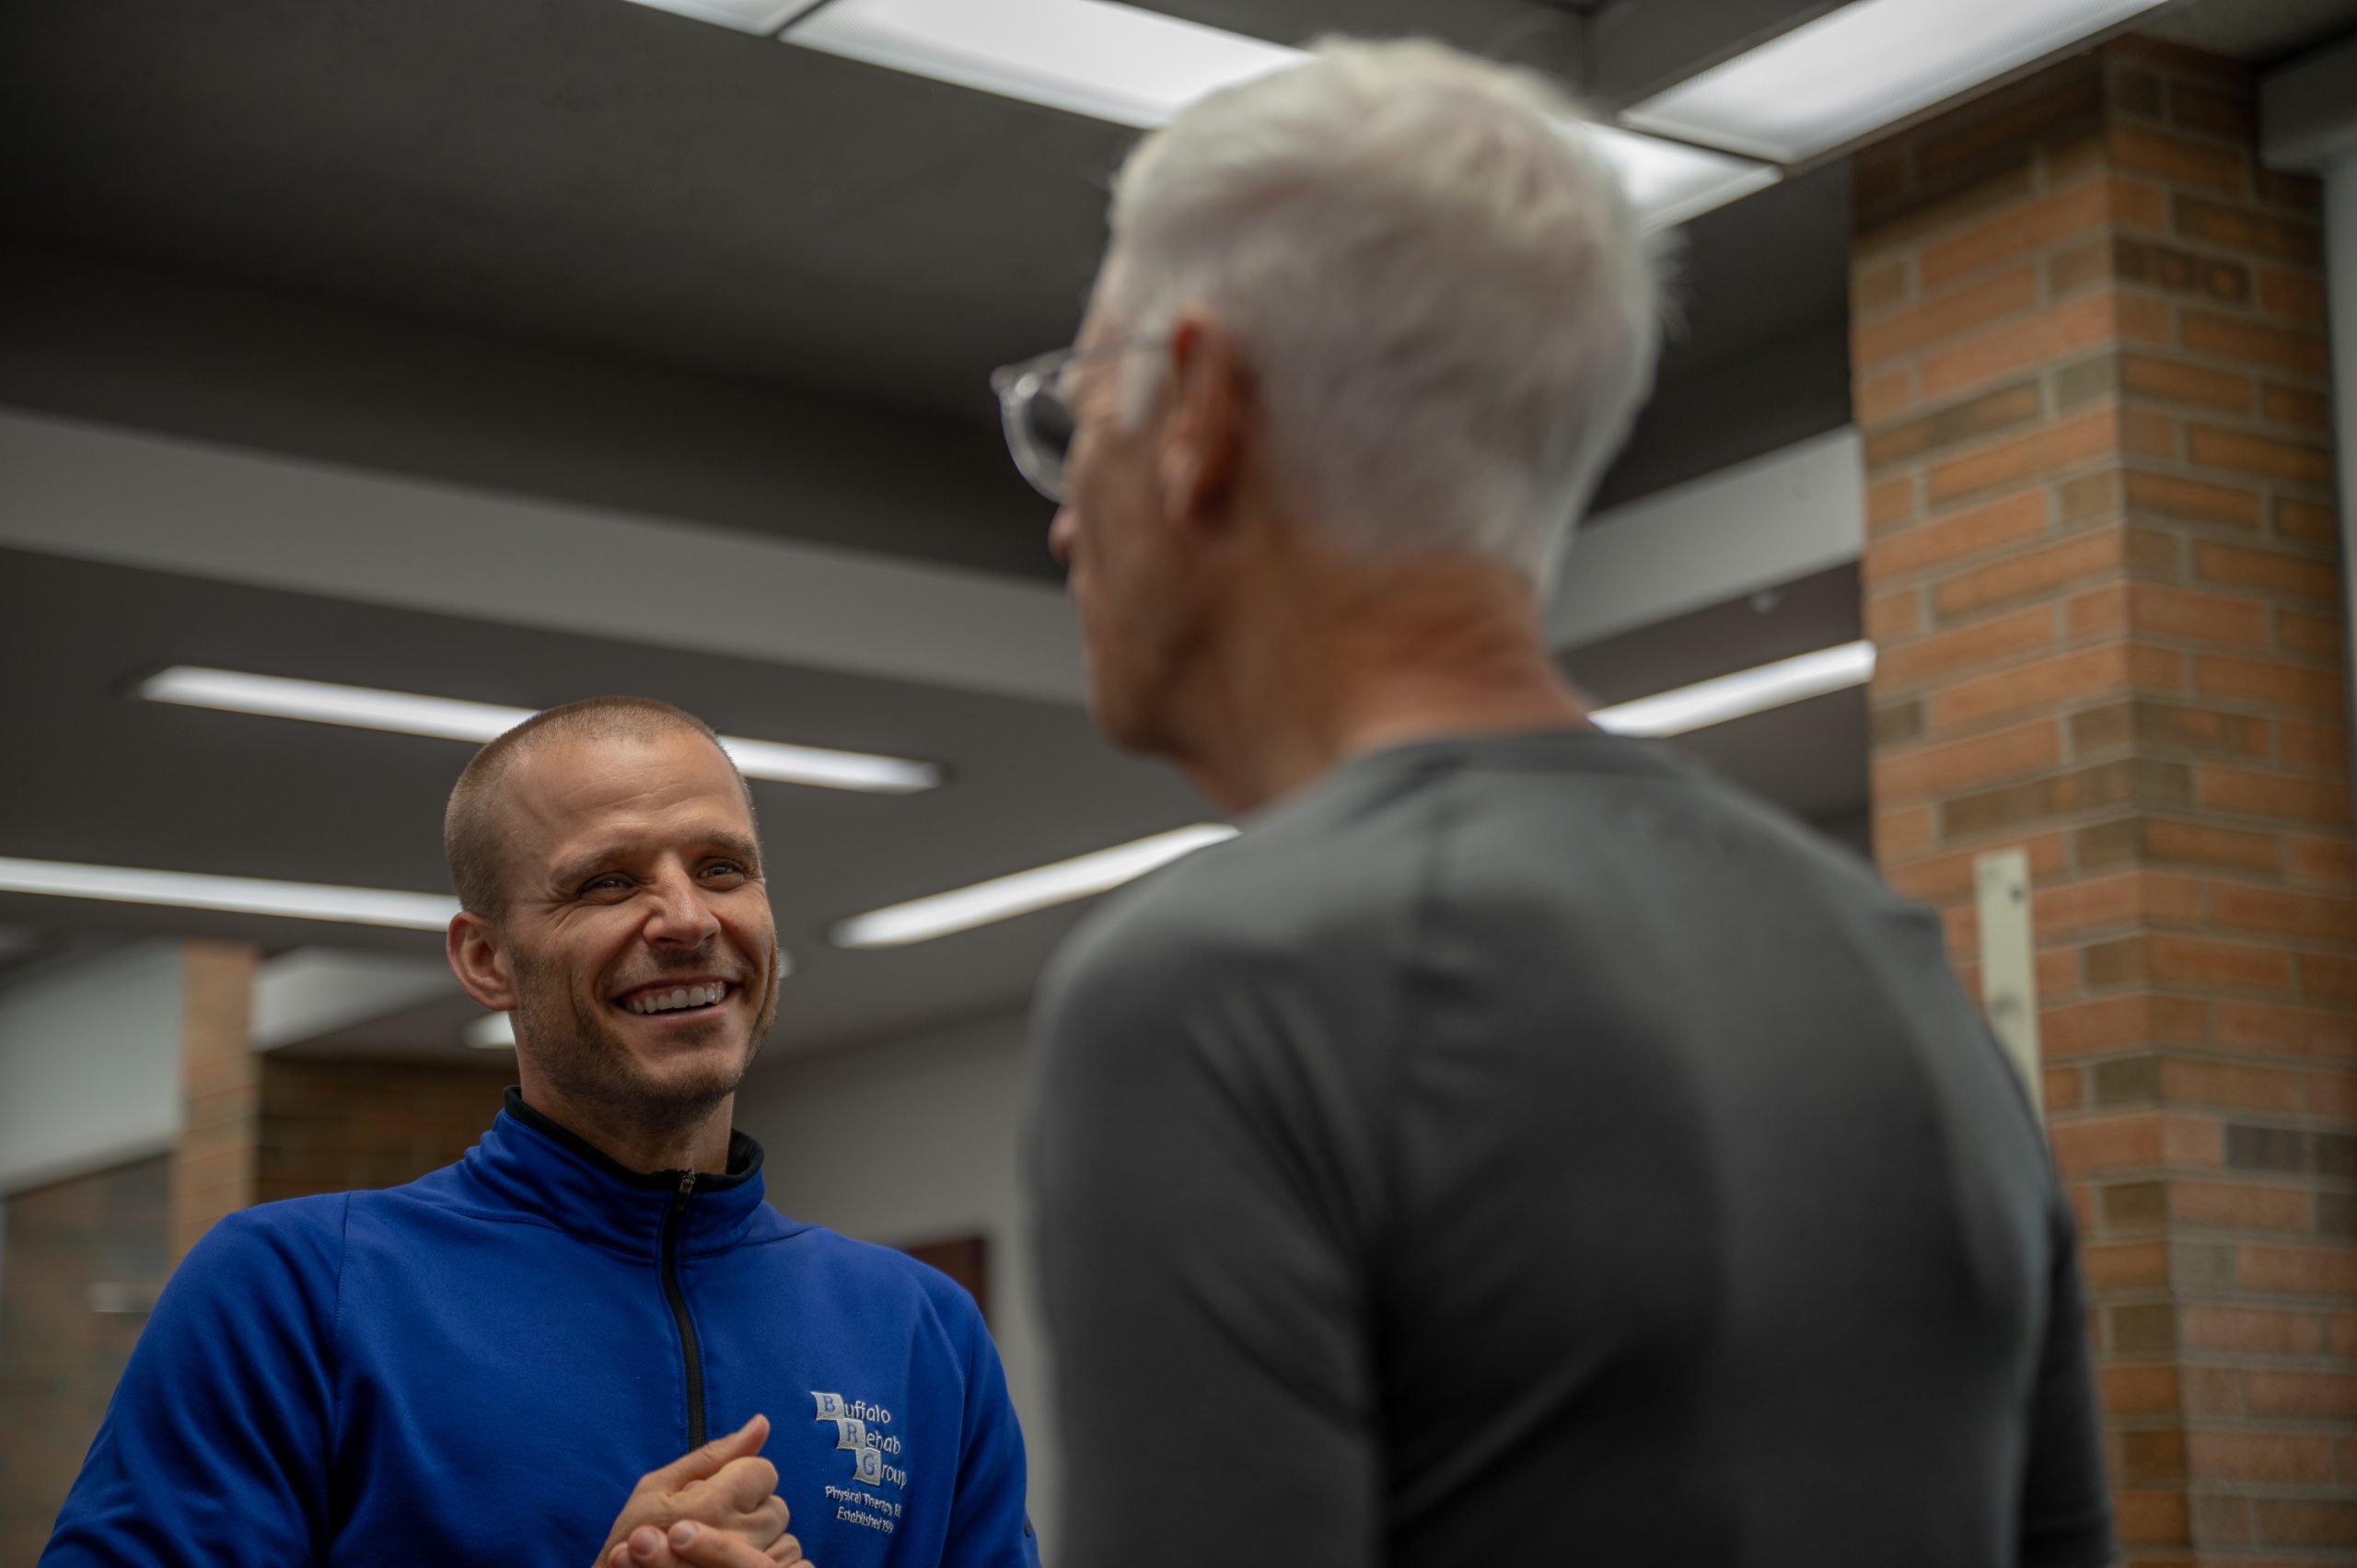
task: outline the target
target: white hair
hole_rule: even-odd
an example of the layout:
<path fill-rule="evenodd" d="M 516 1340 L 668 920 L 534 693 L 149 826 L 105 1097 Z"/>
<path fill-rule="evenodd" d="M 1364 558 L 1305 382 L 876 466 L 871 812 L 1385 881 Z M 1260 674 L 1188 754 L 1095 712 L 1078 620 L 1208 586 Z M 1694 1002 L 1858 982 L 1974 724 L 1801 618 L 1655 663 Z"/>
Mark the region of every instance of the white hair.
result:
<path fill-rule="evenodd" d="M 1277 473 L 1339 545 L 1364 554 L 1471 553 L 1510 563 L 1544 592 L 1563 543 L 1650 388 L 1659 340 L 1662 294 L 1655 251 L 1639 230 L 1617 176 L 1568 98 L 1538 74 L 1483 62 L 1428 41 L 1323 41 L 1308 63 L 1209 96 L 1138 145 L 1116 179 L 1100 306 L 1130 333 L 1160 333 L 1183 311 L 1201 308 L 1235 333 L 1257 377 Z M 1132 417 L 1143 416 L 1157 381 L 1140 374 L 1130 386 Z"/>

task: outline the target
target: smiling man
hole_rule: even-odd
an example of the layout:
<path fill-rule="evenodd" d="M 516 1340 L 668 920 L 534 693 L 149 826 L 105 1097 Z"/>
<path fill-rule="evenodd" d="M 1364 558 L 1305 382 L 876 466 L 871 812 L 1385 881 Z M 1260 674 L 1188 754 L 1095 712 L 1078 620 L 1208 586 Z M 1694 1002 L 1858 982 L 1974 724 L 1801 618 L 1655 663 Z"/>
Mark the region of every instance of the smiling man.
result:
<path fill-rule="evenodd" d="M 749 791 L 707 726 L 678 709 L 640 698 L 600 698 L 544 712 L 483 748 L 459 780 L 446 817 L 446 845 L 462 907 L 447 934 L 451 966 L 475 1000 L 515 1016 L 520 1084 L 482 1141 L 459 1163 L 401 1188 L 270 1203 L 224 1219 L 180 1267 L 146 1327 L 42 1561 L 44 1564 L 470 1564 L 560 1568 L 769 1568 L 809 1558 L 830 1568 L 1036 1568 L 1022 1442 L 995 1353 L 970 1296 L 911 1259 L 786 1219 L 763 1202 L 761 1148 L 730 1125 L 734 1094 L 775 1016 L 780 960 Z"/>

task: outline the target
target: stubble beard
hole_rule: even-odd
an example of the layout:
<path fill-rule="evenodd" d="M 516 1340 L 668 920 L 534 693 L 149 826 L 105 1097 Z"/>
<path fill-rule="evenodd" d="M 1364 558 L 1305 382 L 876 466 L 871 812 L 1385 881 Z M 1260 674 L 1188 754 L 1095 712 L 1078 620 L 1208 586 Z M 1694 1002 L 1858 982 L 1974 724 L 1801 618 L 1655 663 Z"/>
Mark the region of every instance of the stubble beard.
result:
<path fill-rule="evenodd" d="M 618 1032 L 602 999 L 575 990 L 562 967 L 518 949 L 515 954 L 517 1049 L 564 1101 L 608 1126 L 628 1126 L 650 1136 L 670 1138 L 700 1129 L 740 1085 L 764 1043 L 779 1003 L 775 972 L 761 977 L 762 1000 L 744 1049 L 733 1062 L 721 1061 L 689 1075 L 656 1078 L 645 1072 Z M 679 1046 L 698 1049 L 729 1023 L 717 1018 L 679 1031 Z M 709 956 L 699 955 L 701 962 L 679 966 L 685 971 L 710 969 Z"/>

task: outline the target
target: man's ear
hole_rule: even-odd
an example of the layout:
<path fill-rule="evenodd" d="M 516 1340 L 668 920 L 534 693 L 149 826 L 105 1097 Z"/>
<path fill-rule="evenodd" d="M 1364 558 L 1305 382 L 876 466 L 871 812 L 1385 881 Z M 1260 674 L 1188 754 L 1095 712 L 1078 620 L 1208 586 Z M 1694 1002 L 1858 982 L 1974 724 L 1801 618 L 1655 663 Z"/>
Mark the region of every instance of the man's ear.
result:
<path fill-rule="evenodd" d="M 1165 517 L 1190 523 L 1223 515 L 1243 461 L 1249 396 L 1246 367 L 1233 335 L 1217 320 L 1194 314 L 1182 316 L 1172 330 L 1168 350 L 1169 415 L 1160 458 Z"/>
<path fill-rule="evenodd" d="M 516 1000 L 513 978 L 496 927 L 479 914 L 462 911 L 451 920 L 447 935 L 447 954 L 453 972 L 470 997 L 488 1009 L 498 1012 L 513 1011 Z"/>

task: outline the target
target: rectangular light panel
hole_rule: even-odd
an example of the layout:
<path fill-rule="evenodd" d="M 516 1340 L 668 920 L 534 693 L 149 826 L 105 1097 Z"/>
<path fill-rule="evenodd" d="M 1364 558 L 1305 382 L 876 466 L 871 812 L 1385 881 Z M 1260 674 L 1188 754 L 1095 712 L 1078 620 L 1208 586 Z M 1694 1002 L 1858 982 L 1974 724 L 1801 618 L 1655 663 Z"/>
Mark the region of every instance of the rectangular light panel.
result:
<path fill-rule="evenodd" d="M 2156 6 L 2164 0 L 1857 0 L 1638 104 L 1620 117 L 1628 125 L 1787 165 L 1854 143 L 1870 133 Z"/>
<path fill-rule="evenodd" d="M 1164 124 L 1188 104 L 1219 88 L 1297 64 L 1303 52 L 1105 0 L 835 0 L 783 34 L 794 45 L 1144 129 Z"/>
<path fill-rule="evenodd" d="M 841 923 L 831 934 L 836 946 L 851 948 L 882 948 L 910 945 L 1104 892 L 1202 847 L 1235 836 L 1237 830 L 1226 824 L 1199 824 L 946 892 L 874 911 Z"/>
<path fill-rule="evenodd" d="M 145 680 L 137 694 L 154 702 L 485 743 L 533 715 L 534 710 L 473 702 L 196 667 L 174 666 Z M 930 790 L 943 783 L 943 770 L 934 763 L 724 736 L 719 742 L 746 777 L 881 794 L 908 794 Z"/>
<path fill-rule="evenodd" d="M 444 930 L 460 907 L 455 899 L 442 895 L 122 867 L 0 857 L 0 891 L 281 916 L 289 918 L 433 931 Z"/>
<path fill-rule="evenodd" d="M 819 0 L 633 0 L 637 4 L 739 31 L 762 36 L 773 36 L 795 17 L 809 9 Z"/>
<path fill-rule="evenodd" d="M 1616 734 L 1651 738 L 1675 736 L 1864 683 L 1872 678 L 1876 656 L 1872 643 L 1862 641 L 1782 660 L 1636 701 L 1593 711 L 1589 718 L 1600 727 Z"/>
<path fill-rule="evenodd" d="M 1132 126 L 1157 128 L 1207 93 L 1306 61 L 1306 52 L 1103 0 L 835 0 L 784 32 L 787 42 L 885 67 Z M 1667 227 L 1775 182 L 1781 171 L 1752 161 L 1602 126 L 1593 128 L 1620 171 L 1647 229 Z"/>

